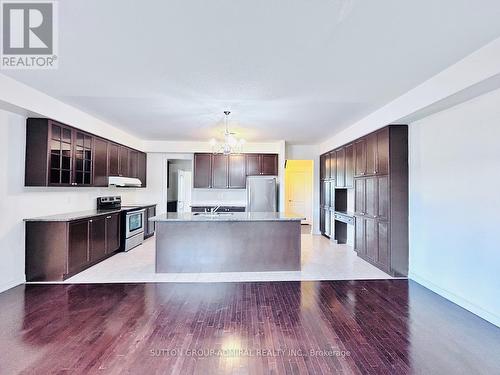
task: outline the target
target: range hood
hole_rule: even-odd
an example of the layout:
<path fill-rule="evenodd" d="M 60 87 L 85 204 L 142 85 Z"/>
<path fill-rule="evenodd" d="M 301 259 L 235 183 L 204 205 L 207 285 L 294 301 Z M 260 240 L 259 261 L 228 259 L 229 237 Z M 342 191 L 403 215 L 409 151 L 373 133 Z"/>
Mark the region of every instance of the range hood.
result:
<path fill-rule="evenodd" d="M 135 178 L 123 177 L 114 176 L 110 176 L 108 182 L 108 186 L 127 187 L 141 187 L 142 183 L 139 179 Z"/>

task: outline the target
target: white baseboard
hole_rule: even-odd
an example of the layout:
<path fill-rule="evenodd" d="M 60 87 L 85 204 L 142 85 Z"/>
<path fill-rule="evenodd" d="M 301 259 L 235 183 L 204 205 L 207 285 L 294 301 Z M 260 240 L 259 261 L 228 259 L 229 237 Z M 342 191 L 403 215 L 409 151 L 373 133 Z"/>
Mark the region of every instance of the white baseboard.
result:
<path fill-rule="evenodd" d="M 410 272 L 408 278 L 438 294 L 454 303 L 478 316 L 500 328 L 500 316 L 497 315 L 478 306 L 464 298 L 446 290 L 441 288 L 433 283 L 419 276 L 414 273 Z"/>
<path fill-rule="evenodd" d="M 0 293 L 19 285 L 25 283 L 25 278 L 23 277 L 20 278 L 4 282 L 0 284 Z"/>

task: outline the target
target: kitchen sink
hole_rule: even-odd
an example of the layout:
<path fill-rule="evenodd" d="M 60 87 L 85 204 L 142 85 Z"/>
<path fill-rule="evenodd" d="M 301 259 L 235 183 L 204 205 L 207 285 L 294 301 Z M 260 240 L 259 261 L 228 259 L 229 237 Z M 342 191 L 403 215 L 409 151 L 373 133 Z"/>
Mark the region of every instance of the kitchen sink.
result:
<path fill-rule="evenodd" d="M 206 212 L 196 212 L 198 213 L 193 213 L 194 216 L 212 217 L 223 216 L 232 215 L 235 213 L 229 212 L 218 212 L 212 213 Z"/>

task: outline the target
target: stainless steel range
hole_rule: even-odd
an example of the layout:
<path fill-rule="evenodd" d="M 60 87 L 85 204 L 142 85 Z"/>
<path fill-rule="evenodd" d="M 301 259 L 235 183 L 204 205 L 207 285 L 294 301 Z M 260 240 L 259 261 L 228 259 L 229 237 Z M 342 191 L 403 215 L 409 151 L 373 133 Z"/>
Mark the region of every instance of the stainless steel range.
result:
<path fill-rule="evenodd" d="M 123 250 L 128 251 L 133 248 L 143 243 L 144 239 L 144 225 L 145 209 L 139 209 L 129 208 L 125 213 L 124 218 L 125 216 L 124 237 L 125 237 Z"/>
<path fill-rule="evenodd" d="M 97 198 L 97 209 L 100 211 L 111 211 L 122 210 L 121 228 L 121 248 L 123 251 L 127 251 L 143 243 L 144 239 L 145 217 L 145 210 L 141 207 L 128 206 L 124 208 L 121 205 L 121 196 L 111 196 L 109 197 L 101 197 Z"/>

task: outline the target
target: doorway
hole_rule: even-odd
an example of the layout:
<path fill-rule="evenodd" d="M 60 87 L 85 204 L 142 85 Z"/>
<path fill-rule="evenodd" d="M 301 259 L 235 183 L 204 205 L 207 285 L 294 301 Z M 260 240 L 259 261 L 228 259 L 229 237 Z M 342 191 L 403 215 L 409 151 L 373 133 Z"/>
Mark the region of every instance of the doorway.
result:
<path fill-rule="evenodd" d="M 307 219 L 302 223 L 312 225 L 313 207 L 313 172 L 314 164 L 313 160 L 287 160 L 285 167 L 285 214 L 299 215 L 304 217 Z"/>
<path fill-rule="evenodd" d="M 167 162 L 167 212 L 191 212 L 192 173 L 192 161 L 183 159 L 169 159 Z"/>

